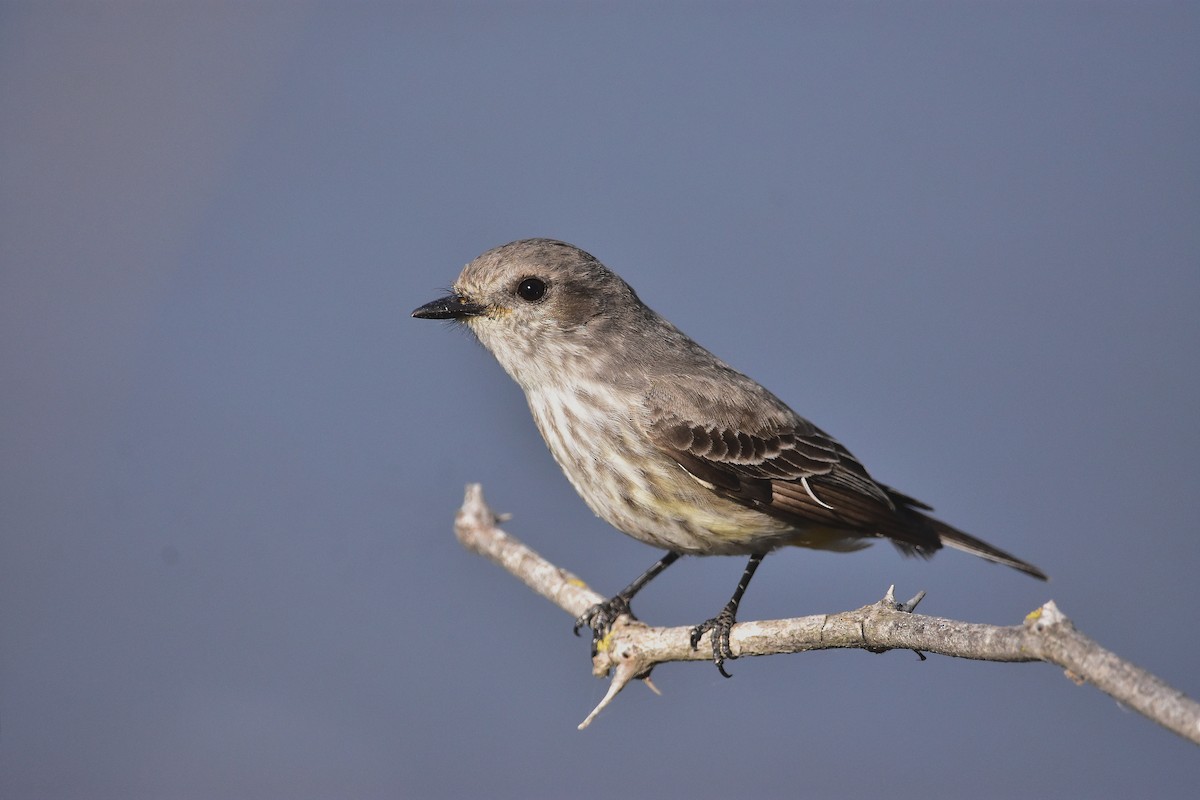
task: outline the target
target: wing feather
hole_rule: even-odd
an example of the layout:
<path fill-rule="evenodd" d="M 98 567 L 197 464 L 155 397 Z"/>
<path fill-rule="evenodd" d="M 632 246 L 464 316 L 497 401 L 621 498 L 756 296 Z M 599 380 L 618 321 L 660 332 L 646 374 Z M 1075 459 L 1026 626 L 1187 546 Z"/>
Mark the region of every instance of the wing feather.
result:
<path fill-rule="evenodd" d="M 699 424 L 673 411 L 654 416 L 647 430 L 651 440 L 684 469 L 722 495 L 804 529 L 812 527 L 838 528 L 865 536 L 886 536 L 907 552 L 930 554 L 941 546 L 937 535 L 928 525 L 914 525 L 907 507 L 927 508 L 911 498 L 889 490 L 874 481 L 862 465 L 842 444 L 798 415 L 750 430 Z"/>
<path fill-rule="evenodd" d="M 887 537 L 903 552 L 927 557 L 946 544 L 1045 579 L 1038 568 L 923 513 L 932 510 L 926 504 L 874 481 L 863 466 L 841 443 L 792 411 L 765 388 L 720 362 L 680 334 L 682 350 L 664 353 L 660 371 L 645 388 L 643 412 L 639 419 L 649 439 L 668 457 L 723 496 L 789 523 L 801 533 L 810 528 L 843 530 L 851 537 Z M 682 394 L 675 389 L 685 377 L 690 390 Z"/>

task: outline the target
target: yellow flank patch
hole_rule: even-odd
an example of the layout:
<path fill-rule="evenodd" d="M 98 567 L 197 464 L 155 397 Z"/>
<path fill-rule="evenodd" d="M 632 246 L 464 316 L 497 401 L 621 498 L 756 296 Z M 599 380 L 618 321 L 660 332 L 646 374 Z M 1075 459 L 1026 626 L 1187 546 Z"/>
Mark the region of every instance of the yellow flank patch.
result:
<path fill-rule="evenodd" d="M 709 507 L 710 499 L 701 497 L 680 496 L 669 480 L 652 473 L 645 475 L 654 488 L 648 489 L 643 486 L 635 486 L 635 501 L 657 515 L 683 520 L 699 529 L 707 531 L 721 539 L 736 541 L 761 530 L 763 526 L 759 519 L 740 519 L 740 509 L 719 510 Z"/>

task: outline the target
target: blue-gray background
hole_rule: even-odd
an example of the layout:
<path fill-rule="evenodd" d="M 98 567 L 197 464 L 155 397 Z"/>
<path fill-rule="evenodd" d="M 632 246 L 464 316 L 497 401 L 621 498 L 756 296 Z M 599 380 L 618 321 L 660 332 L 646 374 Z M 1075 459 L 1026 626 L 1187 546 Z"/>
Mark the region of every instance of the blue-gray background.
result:
<path fill-rule="evenodd" d="M 1200 644 L 1197 640 L 1200 230 L 1200 17 L 1195 4 L 355 4 L 4 4 L 0 11 L 0 795 L 9 798 L 812 796 L 881 797 L 1193 797 L 1200 775 L 1197 749 L 1047 665 L 1000 665 L 847 651 L 736 661 L 728 682 L 706 665 L 670 665 L 655 673 L 663 698 L 635 685 L 586 733 L 573 728 L 604 692 L 566 616 L 454 542 L 450 525 L 465 482 L 479 480 L 514 534 L 605 592 L 615 591 L 657 556 L 593 518 L 549 459 L 515 386 L 468 336 L 408 317 L 482 250 L 519 237 L 555 236 L 587 248 L 627 278 L 651 305 L 843 440 L 881 479 L 934 504 L 943 517 L 1040 565 L 1054 577 L 1049 586 L 951 551 L 929 562 L 903 560 L 886 545 L 853 556 L 791 551 L 769 558 L 743 604 L 744 619 L 841 610 L 925 588 L 927 613 L 1009 625 L 1051 597 L 1091 636 L 1194 696 L 1200 694 Z M 638 598 L 638 612 L 653 624 L 691 624 L 714 613 L 735 586 L 740 559 L 681 562 Z"/>

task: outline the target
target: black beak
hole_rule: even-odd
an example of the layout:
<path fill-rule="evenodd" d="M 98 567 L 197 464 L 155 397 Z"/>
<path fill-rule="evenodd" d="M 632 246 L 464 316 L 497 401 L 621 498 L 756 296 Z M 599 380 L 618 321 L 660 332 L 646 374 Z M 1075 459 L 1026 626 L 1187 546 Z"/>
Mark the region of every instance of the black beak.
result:
<path fill-rule="evenodd" d="M 486 306 L 471 302 L 461 295 L 456 293 L 428 303 L 412 311 L 412 317 L 423 319 L 461 319 L 466 317 L 479 316 L 485 313 Z"/>

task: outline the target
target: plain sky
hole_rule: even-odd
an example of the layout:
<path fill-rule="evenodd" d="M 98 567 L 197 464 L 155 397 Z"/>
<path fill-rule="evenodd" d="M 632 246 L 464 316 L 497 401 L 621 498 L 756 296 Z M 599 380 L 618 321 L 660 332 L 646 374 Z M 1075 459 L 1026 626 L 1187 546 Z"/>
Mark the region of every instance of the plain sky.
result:
<path fill-rule="evenodd" d="M 1044 664 L 984 664 L 902 653 L 833 652 L 732 661 L 730 681 L 705 664 L 666 665 L 655 672 L 662 698 L 634 685 L 584 733 L 574 727 L 604 693 L 568 617 L 456 543 L 450 528 L 465 483 L 479 480 L 511 532 L 607 595 L 659 555 L 596 520 L 568 486 L 537 436 L 519 391 L 469 335 L 408 317 L 482 250 L 520 237 L 549 236 L 578 243 L 622 274 L 651 306 L 845 442 L 879 479 L 936 506 L 941 517 L 1046 569 L 1049 585 L 956 552 L 907 561 L 886 545 L 849 555 L 793 550 L 768 557 L 741 607 L 743 620 L 836 611 L 926 589 L 925 613 L 1010 625 L 1052 597 L 1084 632 L 1193 696 L 1199 695 L 1197 478 L 1200 473 L 1200 10 L 1195 3 L 293 3 L 3 2 L 0 6 L 0 795 L 6 798 L 785 797 L 1196 797 L 1200 756 L 1191 745 Z M 637 612 L 651 624 L 691 625 L 715 613 L 734 588 L 741 559 L 684 559 L 639 596 Z"/>

